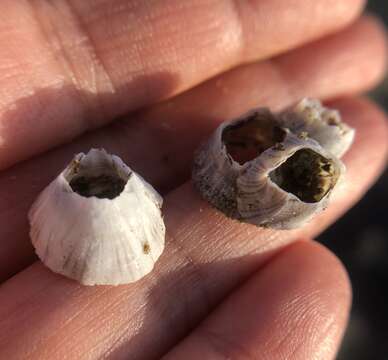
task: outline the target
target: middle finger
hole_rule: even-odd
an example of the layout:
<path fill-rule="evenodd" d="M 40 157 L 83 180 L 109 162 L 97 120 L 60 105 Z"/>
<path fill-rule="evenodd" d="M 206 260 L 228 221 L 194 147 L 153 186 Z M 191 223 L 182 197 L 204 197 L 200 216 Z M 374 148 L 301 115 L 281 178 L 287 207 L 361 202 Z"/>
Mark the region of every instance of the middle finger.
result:
<path fill-rule="evenodd" d="M 82 133 L 112 121 L 116 116 L 171 96 L 239 64 L 268 57 L 339 29 L 349 23 L 358 15 L 364 4 L 365 0 L 293 0 L 291 4 L 282 0 L 212 0 L 170 0 L 166 1 L 154 0 L 82 0 L 33 0 L 27 1 L 1 0 L 0 8 L 0 170 L 74 138 Z"/>

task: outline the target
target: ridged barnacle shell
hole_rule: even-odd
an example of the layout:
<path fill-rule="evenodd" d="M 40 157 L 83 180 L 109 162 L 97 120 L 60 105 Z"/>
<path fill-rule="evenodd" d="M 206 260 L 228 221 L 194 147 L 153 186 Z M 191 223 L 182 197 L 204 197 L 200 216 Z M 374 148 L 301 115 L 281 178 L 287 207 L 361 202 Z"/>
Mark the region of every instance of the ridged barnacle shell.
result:
<path fill-rule="evenodd" d="M 91 149 L 86 155 L 82 153 L 75 156 L 73 160 L 39 196 L 28 213 L 31 226 L 30 235 L 37 254 L 44 264 L 53 271 L 64 275 L 86 285 L 113 285 L 129 283 L 138 280 L 150 272 L 164 248 L 165 228 L 161 213 L 162 199 L 149 184 L 122 162 L 121 158 L 109 154 L 104 150 Z"/>
<path fill-rule="evenodd" d="M 257 225 L 283 229 L 289 229 L 301 226 L 326 207 L 331 194 L 340 181 L 345 169 L 343 163 L 303 132 L 298 135 L 285 128 L 280 127 L 279 117 L 274 115 L 267 109 L 263 108 L 254 110 L 233 121 L 221 124 L 206 143 L 199 148 L 195 156 L 193 170 L 193 183 L 207 201 L 231 218 Z"/>
<path fill-rule="evenodd" d="M 354 139 L 355 131 L 342 121 L 340 114 L 337 110 L 328 108 L 322 105 L 318 99 L 304 98 L 298 103 L 277 116 L 277 120 L 280 126 L 285 127 L 297 134 L 304 132 L 311 138 L 315 140 L 326 150 L 338 157 L 342 157 L 345 152 L 349 149 Z"/>

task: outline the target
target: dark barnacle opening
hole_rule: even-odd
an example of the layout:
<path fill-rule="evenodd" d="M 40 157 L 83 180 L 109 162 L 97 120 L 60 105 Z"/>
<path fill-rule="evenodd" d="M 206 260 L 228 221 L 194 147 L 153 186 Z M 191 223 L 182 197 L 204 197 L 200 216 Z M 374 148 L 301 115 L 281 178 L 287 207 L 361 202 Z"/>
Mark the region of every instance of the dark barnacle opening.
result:
<path fill-rule="evenodd" d="M 98 198 L 102 198 L 113 199 L 119 195 L 123 190 L 125 186 L 126 181 L 121 178 L 117 175 L 112 175 L 105 174 L 98 176 L 79 176 L 74 178 L 70 181 L 70 185 L 73 190 L 80 195 L 84 197 L 90 197 L 94 196 Z"/>
<path fill-rule="evenodd" d="M 124 189 L 129 177 L 127 173 L 118 167 L 116 167 L 109 155 L 103 152 L 97 154 L 95 153 L 92 155 L 88 154 L 80 159 L 72 162 L 65 177 L 73 191 L 84 197 L 90 198 L 94 196 L 101 199 L 113 199 L 120 195 Z"/>
<path fill-rule="evenodd" d="M 265 150 L 283 141 L 287 133 L 277 125 L 275 117 L 268 111 L 260 111 L 252 114 L 248 117 L 235 124 L 230 125 L 225 128 L 222 134 L 222 141 L 225 145 L 228 153 L 233 159 L 235 161 L 242 165 L 247 162 L 252 160 L 259 156 Z"/>
<path fill-rule="evenodd" d="M 295 195 L 302 201 L 308 203 L 313 203 L 318 202 L 333 188 L 337 181 L 338 177 L 338 173 L 336 166 L 332 160 L 326 158 L 310 149 L 302 149 L 297 151 L 281 165 L 270 173 L 271 180 L 284 190 Z"/>

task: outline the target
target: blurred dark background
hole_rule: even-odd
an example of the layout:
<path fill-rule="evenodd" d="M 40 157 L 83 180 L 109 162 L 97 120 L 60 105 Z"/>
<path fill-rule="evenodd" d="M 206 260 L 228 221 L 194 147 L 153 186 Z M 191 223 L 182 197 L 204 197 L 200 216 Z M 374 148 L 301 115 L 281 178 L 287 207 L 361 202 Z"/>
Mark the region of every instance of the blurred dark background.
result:
<path fill-rule="evenodd" d="M 343 344 L 337 359 L 342 360 L 388 360 L 388 205 L 388 170 L 383 175 L 362 200 L 339 221 L 317 239 L 331 249 L 344 263 L 349 273 L 353 288 L 353 306 L 349 326 L 345 336 Z M 369 11 L 379 15 L 388 27 L 388 0 L 370 0 L 368 4 Z M 378 102 L 388 111 L 388 79 L 369 95 Z"/>

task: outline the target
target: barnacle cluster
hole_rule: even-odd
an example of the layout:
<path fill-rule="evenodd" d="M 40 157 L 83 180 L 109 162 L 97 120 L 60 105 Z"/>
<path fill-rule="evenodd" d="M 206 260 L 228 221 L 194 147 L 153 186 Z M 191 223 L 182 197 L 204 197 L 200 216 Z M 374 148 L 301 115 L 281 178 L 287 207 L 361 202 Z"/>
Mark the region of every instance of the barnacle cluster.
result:
<path fill-rule="evenodd" d="M 318 100 L 304 99 L 295 106 L 275 115 L 266 108 L 255 109 L 232 121 L 221 124 L 207 141 L 196 152 L 192 174 L 194 184 L 205 199 L 228 216 L 252 224 L 282 229 L 289 229 L 301 226 L 326 207 L 330 197 L 343 176 L 346 168 L 339 159 L 351 145 L 355 131 L 342 122 L 338 111 L 324 107 Z M 45 265 L 53 271 L 74 279 L 85 285 L 115 285 L 133 282 L 149 273 L 164 249 L 165 227 L 161 213 L 162 198 L 143 178 L 132 170 L 117 156 L 108 154 L 105 150 L 91 149 L 87 154 L 79 153 L 53 182 L 46 187 L 34 203 L 29 212 L 30 234 L 36 253 Z"/>
<path fill-rule="evenodd" d="M 338 111 L 324 107 L 318 100 L 304 99 L 295 106 L 275 115 L 266 108 L 255 109 L 237 119 L 220 125 L 208 141 L 201 146 L 196 153 L 193 170 L 193 182 L 205 199 L 228 216 L 248 223 L 282 229 L 289 229 L 301 226 L 326 207 L 330 197 L 345 172 L 345 167 L 339 159 L 351 145 L 355 131 L 342 122 Z"/>

